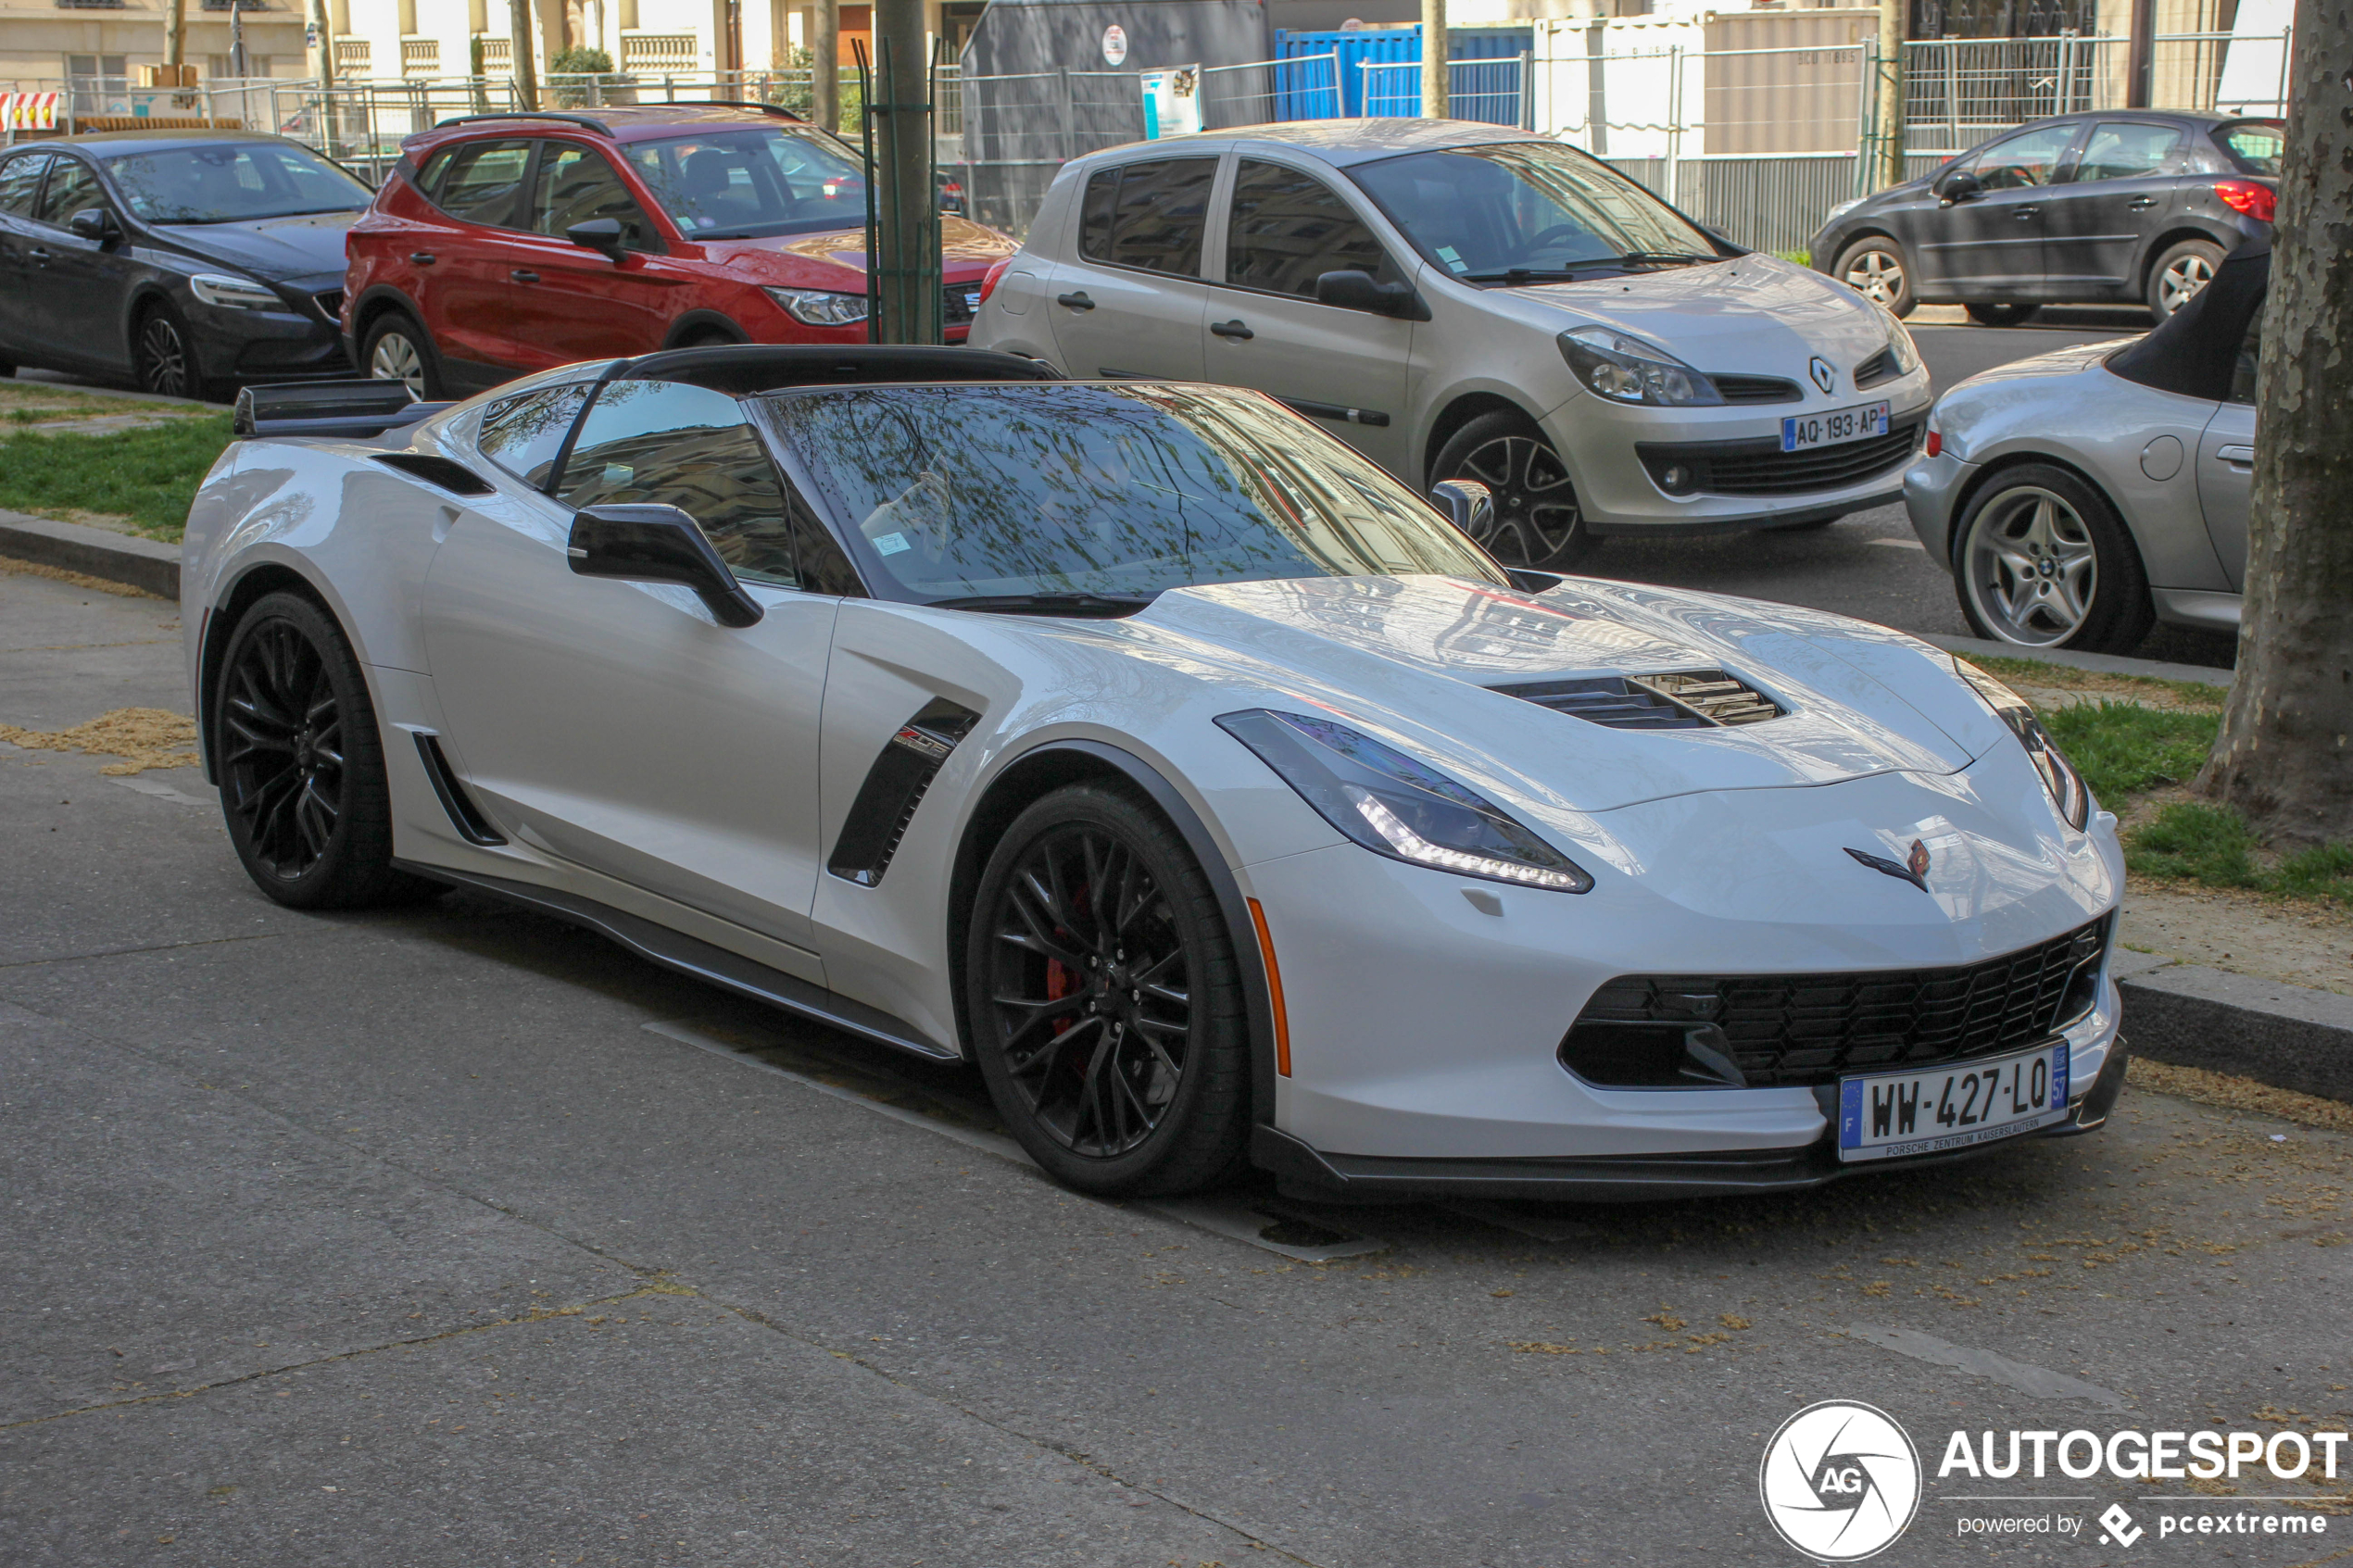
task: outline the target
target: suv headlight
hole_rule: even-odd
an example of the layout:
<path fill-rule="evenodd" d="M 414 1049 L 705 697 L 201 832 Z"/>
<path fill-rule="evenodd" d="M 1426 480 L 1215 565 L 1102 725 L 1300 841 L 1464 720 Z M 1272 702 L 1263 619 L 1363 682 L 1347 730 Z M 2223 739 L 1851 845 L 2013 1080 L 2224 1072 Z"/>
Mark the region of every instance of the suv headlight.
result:
<path fill-rule="evenodd" d="M 292 311 L 293 307 L 273 290 L 257 281 L 222 274 L 195 274 L 189 280 L 190 287 L 196 298 L 206 305 L 233 309 Z"/>
<path fill-rule="evenodd" d="M 1214 721 L 1256 754 L 1336 829 L 1359 845 L 1384 856 L 1454 873 L 1547 890 L 1583 894 L 1593 885 L 1590 875 L 1500 808 L 1434 770 L 1373 739 L 1327 719 L 1261 709 L 1219 716 Z"/>
<path fill-rule="evenodd" d="M 851 325 L 864 320 L 868 314 L 868 298 L 865 294 L 763 286 L 763 292 L 798 321 L 812 326 L 832 326 Z"/>
<path fill-rule="evenodd" d="M 1956 655 L 1951 659 L 1956 672 L 2015 734 L 2044 781 L 2062 818 L 2078 832 L 2085 827 L 2094 803 L 2090 793 L 2080 774 L 2048 737 L 2031 706 L 2009 687 Z"/>
<path fill-rule="evenodd" d="M 1599 395 L 1622 403 L 1676 407 L 1721 405 L 1723 400 L 1710 379 L 1652 345 L 1601 325 L 1564 332 L 1558 341 L 1562 353 L 1583 386 Z"/>

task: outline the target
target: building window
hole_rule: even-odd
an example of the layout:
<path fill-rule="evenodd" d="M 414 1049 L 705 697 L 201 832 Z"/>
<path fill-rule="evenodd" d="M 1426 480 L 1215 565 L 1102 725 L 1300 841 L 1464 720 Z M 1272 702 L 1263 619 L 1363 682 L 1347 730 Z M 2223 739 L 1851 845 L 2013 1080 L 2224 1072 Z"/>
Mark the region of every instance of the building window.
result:
<path fill-rule="evenodd" d="M 345 37 L 334 40 L 335 61 L 338 74 L 363 77 L 370 73 L 371 67 L 371 43 L 368 39 Z"/>
<path fill-rule="evenodd" d="M 625 71 L 673 72 L 694 70 L 698 57 L 695 34 L 674 34 L 624 33 L 621 39 L 622 51 L 621 69 Z"/>
<path fill-rule="evenodd" d="M 405 38 L 400 42 L 401 69 L 403 77 L 431 77 L 439 74 L 438 40 Z"/>

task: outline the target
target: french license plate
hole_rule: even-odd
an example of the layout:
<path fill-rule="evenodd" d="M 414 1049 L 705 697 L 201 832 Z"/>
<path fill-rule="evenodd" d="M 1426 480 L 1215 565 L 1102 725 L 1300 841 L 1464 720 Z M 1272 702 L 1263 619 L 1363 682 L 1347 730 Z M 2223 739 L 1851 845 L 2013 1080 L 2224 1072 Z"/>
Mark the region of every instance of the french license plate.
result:
<path fill-rule="evenodd" d="M 1843 1162 L 1885 1159 L 1952 1150 L 2022 1134 L 2064 1120 L 2069 1105 L 2069 1046 L 2062 1040 L 2026 1053 L 1917 1072 L 1845 1077 L 1840 1083 L 1839 1154 Z"/>
<path fill-rule="evenodd" d="M 1781 442 L 1782 451 L 1790 452 L 1840 444 L 1888 433 L 1890 403 L 1881 402 L 1820 414 L 1783 418 Z"/>

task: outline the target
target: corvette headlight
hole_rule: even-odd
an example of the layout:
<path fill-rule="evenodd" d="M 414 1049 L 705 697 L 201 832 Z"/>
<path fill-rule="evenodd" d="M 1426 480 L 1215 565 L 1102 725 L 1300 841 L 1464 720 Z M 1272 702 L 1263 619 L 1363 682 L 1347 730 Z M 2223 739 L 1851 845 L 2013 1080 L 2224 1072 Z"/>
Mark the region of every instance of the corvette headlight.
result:
<path fill-rule="evenodd" d="M 867 295 L 767 286 L 762 291 L 797 320 L 812 326 L 849 326 L 864 320 L 869 313 Z"/>
<path fill-rule="evenodd" d="M 291 311 L 292 307 L 273 290 L 257 281 L 223 274 L 198 273 L 189 278 L 190 290 L 203 304 L 220 307 L 254 310 Z"/>
<path fill-rule="evenodd" d="M 1708 378 L 1654 345 L 1601 325 L 1565 332 L 1558 339 L 1561 351 L 1584 388 L 1621 403 L 1678 407 L 1721 405 L 1723 398 Z"/>
<path fill-rule="evenodd" d="M 1438 771 L 1364 734 L 1327 719 L 1261 709 L 1219 716 L 1215 721 L 1256 754 L 1336 829 L 1365 848 L 1416 865 L 1534 888 L 1582 894 L 1593 885 L 1591 876 L 1503 809 Z"/>
<path fill-rule="evenodd" d="M 1951 660 L 1956 672 L 2018 738 L 2045 784 L 2062 818 L 2078 832 L 2084 828 L 2094 804 L 2090 792 L 2077 770 L 2053 744 L 2031 706 L 2013 690 L 1956 655 Z"/>

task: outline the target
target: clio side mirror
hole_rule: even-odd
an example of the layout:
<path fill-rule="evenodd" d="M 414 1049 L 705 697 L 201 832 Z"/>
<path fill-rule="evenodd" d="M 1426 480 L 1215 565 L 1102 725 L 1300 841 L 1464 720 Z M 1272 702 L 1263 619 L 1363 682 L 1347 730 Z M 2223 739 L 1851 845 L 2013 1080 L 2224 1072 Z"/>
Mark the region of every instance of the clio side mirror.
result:
<path fill-rule="evenodd" d="M 1403 282 L 1379 283 L 1368 273 L 1353 270 L 1322 272 L 1315 281 L 1315 297 L 1318 304 L 1375 314 L 1394 315 L 1402 313 L 1413 298 L 1413 290 Z"/>
<path fill-rule="evenodd" d="M 620 220 L 610 218 L 589 219 L 570 226 L 564 231 L 567 240 L 577 245 L 599 252 L 618 264 L 623 253 L 623 231 Z"/>
<path fill-rule="evenodd" d="M 573 515 L 567 548 L 571 570 L 578 575 L 680 585 L 694 591 L 722 626 L 747 628 L 763 619 L 764 608 L 745 591 L 687 511 L 662 504 L 612 503 L 584 508 Z"/>

